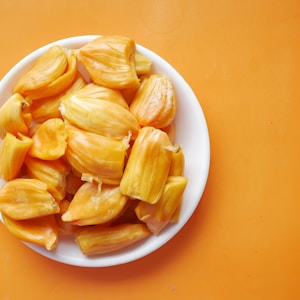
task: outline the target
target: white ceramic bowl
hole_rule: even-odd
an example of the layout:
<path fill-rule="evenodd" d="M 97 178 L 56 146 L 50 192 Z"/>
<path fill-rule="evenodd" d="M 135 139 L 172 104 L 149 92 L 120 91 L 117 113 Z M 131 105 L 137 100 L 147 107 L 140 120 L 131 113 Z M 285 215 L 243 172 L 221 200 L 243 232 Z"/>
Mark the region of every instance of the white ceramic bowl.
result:
<path fill-rule="evenodd" d="M 188 183 L 184 193 L 181 211 L 181 215 L 178 223 L 169 225 L 157 236 L 153 235 L 146 239 L 132 246 L 120 251 L 109 254 L 92 257 L 88 257 L 82 254 L 78 246 L 74 241 L 74 237 L 65 237 L 60 239 L 58 246 L 54 251 L 47 251 L 42 247 L 26 243 L 25 244 L 36 252 L 53 260 L 72 265 L 90 267 L 106 267 L 130 262 L 143 257 L 158 249 L 176 235 L 189 219 L 195 210 L 202 196 L 208 176 L 210 160 L 210 147 L 208 130 L 204 115 L 200 105 L 196 97 L 191 88 L 178 72 L 167 62 L 161 57 L 149 50 L 137 44 L 137 50 L 152 60 L 154 67 L 154 73 L 165 74 L 172 80 L 177 94 L 178 102 L 178 109 L 176 117 L 177 138 L 176 143 L 183 146 L 186 163 L 185 168 L 185 175 L 188 179 Z M 23 74 L 30 68 L 32 64 L 46 49 L 55 44 L 70 48 L 79 48 L 98 36 L 78 36 L 57 41 L 42 47 L 31 53 L 14 66 L 3 78 L 0 83 L 0 106 L 8 99 L 17 80 Z"/>

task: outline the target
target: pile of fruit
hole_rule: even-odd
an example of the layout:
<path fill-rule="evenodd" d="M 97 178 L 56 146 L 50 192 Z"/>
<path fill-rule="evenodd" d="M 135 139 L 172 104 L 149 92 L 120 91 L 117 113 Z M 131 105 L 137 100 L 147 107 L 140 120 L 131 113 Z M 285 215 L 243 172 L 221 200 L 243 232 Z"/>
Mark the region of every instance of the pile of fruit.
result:
<path fill-rule="evenodd" d="M 175 90 L 169 77 L 152 73 L 152 62 L 136 50 L 135 42 L 130 38 L 119 36 L 100 36 L 80 48 L 71 50 L 56 44 L 46 50 L 17 82 L 10 97 L 0 109 L 0 176 L 5 181 L 0 190 L 0 210 L 4 224 L 9 231 L 22 240 L 43 246 L 49 250 L 55 249 L 62 235 L 75 234 L 75 241 L 85 255 L 101 254 L 121 249 L 152 234 L 158 235 L 168 223 L 178 221 L 183 193 L 188 180 L 184 175 L 184 155 L 181 146 L 175 143 L 176 132 L 175 121 L 177 102 Z"/>

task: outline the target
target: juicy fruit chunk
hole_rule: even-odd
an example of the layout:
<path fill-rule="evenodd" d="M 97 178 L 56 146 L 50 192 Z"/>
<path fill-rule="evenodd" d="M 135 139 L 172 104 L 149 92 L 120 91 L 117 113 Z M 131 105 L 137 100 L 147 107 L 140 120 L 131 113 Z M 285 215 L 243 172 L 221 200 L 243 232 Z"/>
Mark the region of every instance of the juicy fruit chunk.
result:
<path fill-rule="evenodd" d="M 73 224 L 82 226 L 85 225 L 93 225 L 106 223 L 114 219 L 119 216 L 126 204 L 128 197 L 121 194 L 118 186 L 108 186 L 102 185 L 101 187 L 94 182 L 86 182 L 78 190 L 72 200 L 66 212 L 62 216 L 62 220 L 67 222 L 71 221 Z"/>
<path fill-rule="evenodd" d="M 66 156 L 71 166 L 80 174 L 91 174 L 104 180 L 107 179 L 120 179 L 123 174 L 123 167 L 124 169 L 126 151 L 128 148 L 128 142 L 124 141 L 114 140 L 110 138 L 93 133 L 81 130 L 71 125 L 67 125 L 66 128 L 68 134 Z"/>
<path fill-rule="evenodd" d="M 166 133 L 158 129 L 151 127 L 145 127 L 140 130 L 131 150 L 120 185 L 121 192 L 127 196 L 151 203 L 156 203 L 159 199 L 163 191 L 164 185 L 167 179 L 172 158 L 171 153 L 166 147 L 171 146 L 171 143 Z"/>
<path fill-rule="evenodd" d="M 137 92 L 130 106 L 130 110 L 136 117 L 140 125 L 145 126 L 152 126 L 158 128 L 162 128 L 168 126 L 173 120 L 175 116 L 176 112 L 177 105 L 176 101 L 175 92 L 171 81 L 167 76 L 155 74 L 145 78 Z"/>
<path fill-rule="evenodd" d="M 102 254 L 118 250 L 128 246 L 137 242 L 149 236 L 150 232 L 145 224 L 122 224 L 118 225 L 109 227 L 104 227 L 100 225 L 92 227 L 89 227 L 78 232 L 77 233 L 76 241 L 80 247 L 81 251 L 86 255 L 93 255 Z"/>
<path fill-rule="evenodd" d="M 165 185 L 163 193 L 161 197 L 157 203 L 151 204 L 141 201 L 135 209 L 135 211 L 138 217 L 142 222 L 146 223 L 151 232 L 157 235 L 168 224 L 180 203 L 181 197 L 183 193 L 187 183 L 187 178 L 182 176 L 170 176 Z"/>
<path fill-rule="evenodd" d="M 182 176 L 184 172 L 185 160 L 185 159 L 182 147 L 178 146 L 177 145 L 177 150 L 175 147 L 175 151 L 172 151 L 172 159 L 171 166 L 169 172 L 169 176 Z"/>
<path fill-rule="evenodd" d="M 111 35 L 109 36 L 100 36 L 79 49 L 77 53 L 78 60 L 83 64 L 92 80 L 94 82 L 100 85 L 116 89 L 122 89 L 140 85 L 139 82 L 135 67 L 135 45 L 134 41 L 126 37 Z"/>
<path fill-rule="evenodd" d="M 84 130 L 95 133 L 112 138 L 118 139 L 122 139 L 130 133 L 134 139 L 140 127 L 134 115 L 127 109 L 118 104 L 107 101 L 103 101 L 89 97 L 77 97 L 75 94 L 74 96 L 64 98 L 61 105 L 61 111 L 63 118 L 71 124 L 76 126 Z"/>
<path fill-rule="evenodd" d="M 0 145 L 0 155 L 1 159 L 0 166 L 0 175 L 3 179 L 7 181 L 13 179 L 18 176 L 19 172 L 20 172 L 24 162 L 25 156 L 26 158 L 27 153 L 32 145 L 32 139 L 24 135 L 20 134 L 16 137 L 10 133 L 6 133 L 5 137 Z"/>
<path fill-rule="evenodd" d="M 36 218 L 25 220 L 15 220 L 11 218 L 4 214 L 2 214 L 3 221 L 6 228 L 14 235 L 23 241 L 32 243 L 43 246 L 48 250 L 53 250 L 56 246 L 58 242 L 58 227 L 55 220 L 54 215 L 52 215 Z"/>
<path fill-rule="evenodd" d="M 69 93 L 63 97 L 63 99 L 75 97 L 76 98 L 83 98 L 96 99 L 102 101 L 106 101 L 118 104 L 123 107 L 127 109 L 129 108 L 127 103 L 122 95 L 120 91 L 102 86 L 98 85 L 94 83 L 90 83 L 88 84 L 87 84 L 83 87 L 70 93 Z"/>
<path fill-rule="evenodd" d="M 33 99 L 39 99 L 59 94 L 71 84 L 75 78 L 77 73 L 77 61 L 72 51 L 63 48 L 60 46 L 56 45 L 51 47 L 43 54 L 40 57 L 35 63 L 31 69 L 21 77 L 14 88 L 14 92 L 20 93 L 24 96 L 29 96 Z"/>
<path fill-rule="evenodd" d="M 65 125 L 63 121 L 59 118 L 54 118 L 46 121 L 40 125 L 32 137 L 33 144 L 28 153 L 30 156 L 46 160 L 54 160 L 64 156 L 67 145 L 66 142 L 67 137 L 67 133 L 65 129 Z"/>
<path fill-rule="evenodd" d="M 141 54 L 140 52 L 136 51 L 135 54 L 135 65 L 136 73 L 139 75 L 144 75 L 150 72 L 152 65 L 152 61 L 148 58 Z"/>
<path fill-rule="evenodd" d="M 56 201 L 59 202 L 65 198 L 66 194 L 66 178 L 70 171 L 69 166 L 65 163 L 63 159 L 59 159 L 55 160 L 47 161 L 27 156 L 25 160 L 26 170 L 29 177 L 34 179 L 38 179 L 48 184 L 49 188 L 48 187 L 49 192 L 53 195 Z"/>
<path fill-rule="evenodd" d="M 23 98 L 23 96 L 18 93 L 15 93 L 8 99 L 0 109 L 0 138 L 3 138 L 7 132 L 8 132 L 16 136 L 18 133 L 22 133 L 26 135 L 28 132 L 28 128 L 30 124 L 31 120 L 31 114 L 28 112 L 26 112 L 26 108 L 27 108 L 31 105 L 31 101 L 27 99 Z"/>
<path fill-rule="evenodd" d="M 4 213 L 10 217 L 17 220 L 21 220 L 44 216 L 54 214 L 59 212 L 59 207 L 53 196 L 49 193 L 47 184 L 37 179 L 18 178 L 10 181 L 5 184 L 0 190 L 0 211 Z"/>

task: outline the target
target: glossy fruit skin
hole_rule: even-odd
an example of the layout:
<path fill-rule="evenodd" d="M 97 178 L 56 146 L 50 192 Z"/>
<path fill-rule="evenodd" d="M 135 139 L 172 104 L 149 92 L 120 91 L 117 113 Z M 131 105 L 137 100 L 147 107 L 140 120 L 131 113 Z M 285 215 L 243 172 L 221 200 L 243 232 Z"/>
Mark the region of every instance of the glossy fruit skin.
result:
<path fill-rule="evenodd" d="M 89 225 L 104 224 L 113 220 L 119 216 L 127 203 L 128 197 L 121 194 L 119 186 L 101 185 L 94 182 L 85 182 L 78 190 L 74 196 L 67 210 L 62 216 L 62 220 L 66 222 L 72 222 L 72 224 L 82 226 Z"/>
<path fill-rule="evenodd" d="M 172 156 L 167 147 L 172 145 L 167 134 L 159 129 L 151 127 L 143 127 L 140 131 L 134 143 L 120 183 L 120 189 L 122 193 L 130 197 L 151 203 L 156 203 L 162 195 L 164 186 L 167 179 L 171 163 Z"/>
<path fill-rule="evenodd" d="M 139 86 L 139 79 L 136 72 L 135 65 L 135 44 L 133 40 L 126 37 L 115 35 L 104 35 L 95 39 L 84 46 L 77 51 L 77 59 L 83 64 L 87 71 L 93 82 L 103 86 L 115 89 L 122 89 Z"/>
<path fill-rule="evenodd" d="M 32 243 L 43 246 L 48 250 L 53 250 L 57 246 L 58 240 L 58 227 L 54 215 L 45 216 L 26 220 L 15 220 L 11 218 L 4 214 L 2 214 L 3 221 L 6 228 L 15 236 L 23 241 Z"/>
<path fill-rule="evenodd" d="M 54 214 L 59 212 L 59 207 L 57 203 L 54 198 L 48 190 L 49 189 L 48 185 L 40 180 L 36 179 L 22 178 L 17 178 L 7 182 L 0 190 L 0 211 L 4 213 L 13 219 L 18 220 L 22 220 L 34 218 Z"/>
<path fill-rule="evenodd" d="M 133 244 L 149 236 L 150 232 L 145 224 L 122 224 L 114 226 L 107 227 L 99 225 L 97 226 L 85 228 L 77 233 L 76 241 L 80 247 L 81 251 L 86 255 L 94 255 L 107 253 L 121 249 Z"/>

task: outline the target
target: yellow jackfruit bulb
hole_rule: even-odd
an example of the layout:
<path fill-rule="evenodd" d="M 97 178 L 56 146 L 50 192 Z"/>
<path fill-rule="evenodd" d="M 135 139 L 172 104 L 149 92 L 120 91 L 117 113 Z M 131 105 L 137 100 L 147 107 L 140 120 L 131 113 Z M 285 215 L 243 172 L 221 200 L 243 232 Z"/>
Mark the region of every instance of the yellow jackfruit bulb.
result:
<path fill-rule="evenodd" d="M 70 171 L 70 167 L 61 159 L 54 160 L 48 161 L 35 158 L 27 156 L 25 162 L 26 167 L 29 178 L 33 178 L 38 179 L 48 184 L 49 188 L 49 191 L 54 197 L 57 202 L 63 200 L 66 194 L 66 178 Z"/>
<path fill-rule="evenodd" d="M 27 112 L 28 107 L 31 105 L 31 101 L 25 98 L 21 95 L 19 93 L 15 93 L 6 101 L 0 109 L 0 138 L 4 138 L 6 131 L 16 136 L 18 132 L 26 135 L 28 132 L 28 128 L 31 122 L 31 114 Z"/>
<path fill-rule="evenodd" d="M 84 255 L 96 255 L 108 253 L 122 249 L 126 247 L 144 239 L 150 235 L 150 232 L 146 225 L 142 224 L 122 224 L 120 225 L 105 227 L 101 225 L 97 225 L 92 227 L 88 227 L 78 231 L 76 235 L 76 241 L 80 248 Z"/>
<path fill-rule="evenodd" d="M 84 130 L 105 136 L 117 139 L 122 139 L 130 134 L 134 139 L 140 127 L 134 115 L 127 109 L 115 103 L 107 101 L 101 101 L 91 98 L 81 98 L 74 96 L 72 97 L 66 97 L 62 102 L 60 110 L 63 118 L 71 124 L 76 126 Z"/>
<path fill-rule="evenodd" d="M 135 64 L 136 72 L 140 77 L 140 75 L 144 75 L 150 72 L 152 65 L 152 61 L 148 58 L 139 52 L 137 50 L 135 53 Z"/>
<path fill-rule="evenodd" d="M 45 160 L 53 160 L 57 159 L 61 157 L 65 154 L 66 146 L 67 133 L 65 129 L 65 125 L 62 119 L 58 118 L 54 118 L 46 121 L 40 125 L 36 130 L 32 137 L 33 144 L 28 153 L 30 156 Z"/>
<path fill-rule="evenodd" d="M 5 137 L 0 145 L 0 159 L 1 157 L 0 166 L 0 175 L 4 180 L 8 181 L 15 178 L 19 173 L 23 165 L 26 156 L 29 150 L 32 145 L 32 139 L 22 134 L 18 134 L 17 137 L 9 133 L 6 133 Z"/>
<path fill-rule="evenodd" d="M 171 223 L 177 223 L 179 220 L 181 214 L 182 202 L 182 196 L 180 200 L 180 201 L 177 207 L 170 220 Z"/>
<path fill-rule="evenodd" d="M 10 217 L 17 220 L 34 218 L 57 213 L 59 212 L 59 207 L 53 196 L 49 193 L 47 184 L 41 181 L 36 179 L 21 178 L 17 178 L 7 182 L 0 190 L 0 211 L 4 213 Z"/>
<path fill-rule="evenodd" d="M 169 223 L 181 200 L 184 191 L 187 184 L 187 178 L 182 176 L 170 176 L 165 184 L 163 193 L 161 197 L 157 203 L 151 204 L 141 201 L 140 202 L 135 209 L 135 211 L 139 219 L 146 224 L 150 231 L 156 235 L 158 235 L 165 226 Z"/>
<path fill-rule="evenodd" d="M 169 176 L 181 176 L 184 174 L 185 160 L 185 159 L 182 147 L 178 146 L 178 148 L 176 151 L 172 151 L 172 161 L 171 166 L 169 172 Z"/>
<path fill-rule="evenodd" d="M 58 241 L 58 227 L 56 223 L 54 215 L 45 216 L 26 220 L 15 220 L 4 214 L 2 216 L 5 227 L 15 236 L 23 241 L 43 246 L 48 250 L 52 250 L 56 248 Z"/>
<path fill-rule="evenodd" d="M 62 118 L 59 109 L 61 102 L 62 97 L 66 94 L 73 92 L 75 90 L 80 89 L 86 85 L 86 84 L 83 78 L 80 74 L 79 71 L 73 83 L 62 93 L 58 95 L 53 96 L 44 98 L 37 101 L 33 101 L 33 102 L 30 107 L 30 111 L 32 115 L 32 119 L 36 122 L 42 123 L 49 119 L 54 118 Z"/>
<path fill-rule="evenodd" d="M 85 182 L 78 190 L 74 196 L 66 212 L 62 216 L 62 220 L 68 222 L 72 222 L 72 224 L 81 226 L 86 225 L 104 224 L 118 217 L 124 208 L 126 204 L 128 197 L 121 194 L 118 186 L 102 185 L 100 189 L 98 184 L 94 182 Z"/>
<path fill-rule="evenodd" d="M 185 162 L 185 158 L 182 147 L 178 146 L 177 150 L 173 151 L 172 152 L 172 161 L 169 173 L 169 176 L 183 176 L 184 174 Z M 170 222 L 177 222 L 179 219 L 181 210 L 182 198 L 181 196 L 180 202 L 177 207 L 171 218 Z"/>
<path fill-rule="evenodd" d="M 71 125 L 66 125 L 66 128 L 68 136 L 67 142 L 66 157 L 73 169 L 80 174 L 89 174 L 101 178 L 105 181 L 105 179 L 120 179 L 123 173 L 126 151 L 129 146 L 128 141 L 124 140 L 115 140 L 107 137 L 81 130 Z"/>
<path fill-rule="evenodd" d="M 122 193 L 130 197 L 142 200 L 151 203 L 156 203 L 160 198 L 164 188 L 168 175 L 172 157 L 171 152 L 166 148 L 172 146 L 170 141 L 166 133 L 158 129 L 151 127 L 143 127 L 140 131 L 132 147 L 120 184 L 120 188 Z"/>
<path fill-rule="evenodd" d="M 177 107 L 177 102 L 174 88 L 170 79 L 164 75 L 153 74 L 149 78 L 145 78 L 139 89 L 138 89 L 132 102 L 130 105 L 130 110 L 136 117 L 140 125 L 145 126 L 152 126 L 158 128 L 162 128 L 168 126 L 174 119 L 176 113 Z"/>
<path fill-rule="evenodd" d="M 21 77 L 14 87 L 14 92 L 18 92 L 24 96 L 29 96 L 33 99 L 39 99 L 59 94 L 63 91 L 72 83 L 76 76 L 77 72 L 77 60 L 73 52 L 58 45 L 54 45 L 44 52 L 35 62 L 30 70 Z"/>
<path fill-rule="evenodd" d="M 80 48 L 77 52 L 78 59 L 85 67 L 92 81 L 100 85 L 116 89 L 122 89 L 140 85 L 139 82 L 135 67 L 135 44 L 132 39 L 125 37 L 113 35 L 105 36 L 105 35 L 97 38 Z"/>
<path fill-rule="evenodd" d="M 127 109 L 129 109 L 128 105 L 121 93 L 120 91 L 102 86 L 93 83 L 89 83 L 80 89 L 77 90 L 64 96 L 64 98 L 69 97 L 85 98 L 92 98 L 92 99 L 108 101 L 119 105 Z"/>

